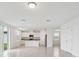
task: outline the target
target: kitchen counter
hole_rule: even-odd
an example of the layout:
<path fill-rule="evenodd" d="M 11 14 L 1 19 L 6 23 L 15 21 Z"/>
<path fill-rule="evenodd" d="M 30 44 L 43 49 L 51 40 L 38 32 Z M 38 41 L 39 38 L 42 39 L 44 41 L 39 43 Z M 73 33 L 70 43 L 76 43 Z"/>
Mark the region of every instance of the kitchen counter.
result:
<path fill-rule="evenodd" d="M 37 41 L 41 39 L 38 37 L 22 37 L 21 41 L 22 40 L 30 40 Z"/>
<path fill-rule="evenodd" d="M 39 47 L 39 40 L 28 40 L 26 41 L 25 42 L 25 47 Z"/>

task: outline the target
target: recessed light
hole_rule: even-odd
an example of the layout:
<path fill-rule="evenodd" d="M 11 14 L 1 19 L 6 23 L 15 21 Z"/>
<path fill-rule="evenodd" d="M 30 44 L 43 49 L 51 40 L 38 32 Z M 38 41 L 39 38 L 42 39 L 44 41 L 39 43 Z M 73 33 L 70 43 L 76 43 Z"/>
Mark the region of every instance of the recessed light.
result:
<path fill-rule="evenodd" d="M 31 8 L 35 8 L 37 4 L 34 2 L 28 2 L 28 6 Z"/>
<path fill-rule="evenodd" d="M 27 20 L 23 19 L 20 21 L 24 22 Z"/>
<path fill-rule="evenodd" d="M 47 19 L 49 20 L 46 20 L 46 22 L 50 22 L 52 20 Z"/>

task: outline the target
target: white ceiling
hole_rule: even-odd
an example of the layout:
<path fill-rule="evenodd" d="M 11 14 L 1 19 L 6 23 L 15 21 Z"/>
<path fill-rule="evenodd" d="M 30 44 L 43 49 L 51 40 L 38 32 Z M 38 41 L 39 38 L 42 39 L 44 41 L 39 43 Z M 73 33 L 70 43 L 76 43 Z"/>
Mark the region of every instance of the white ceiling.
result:
<path fill-rule="evenodd" d="M 33 9 L 29 8 L 26 2 L 22 3 L 24 2 L 20 3 L 22 2 L 15 2 L 17 3 L 13 2 L 8 2 L 10 3 L 6 2 L 2 3 L 1 1 L 0 6 L 0 20 L 1 20 L 7 23 L 17 27 L 19 28 L 30 29 L 40 29 L 48 27 L 53 28 L 60 26 L 60 25 L 70 21 L 77 17 L 79 17 L 79 3 L 77 2 L 73 3 L 75 2 L 72 3 L 68 2 L 37 2 L 37 4 L 36 8 Z M 50 22 L 46 22 L 46 20 L 52 20 Z M 21 20 L 23 20 L 23 19 L 27 21 L 22 22 Z"/>

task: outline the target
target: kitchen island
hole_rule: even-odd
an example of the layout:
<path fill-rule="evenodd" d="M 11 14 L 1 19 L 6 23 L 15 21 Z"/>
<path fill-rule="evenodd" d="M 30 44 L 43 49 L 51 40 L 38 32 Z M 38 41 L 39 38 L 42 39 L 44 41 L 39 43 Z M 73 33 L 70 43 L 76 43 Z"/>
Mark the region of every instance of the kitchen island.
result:
<path fill-rule="evenodd" d="M 28 38 L 30 37 L 24 37 L 23 36 L 22 41 L 24 41 L 25 47 L 39 47 L 40 42 L 40 38 L 39 37 L 35 37 L 31 38 L 32 37 Z"/>
<path fill-rule="evenodd" d="M 28 40 L 26 41 L 25 42 L 25 47 L 39 47 L 39 40 Z"/>

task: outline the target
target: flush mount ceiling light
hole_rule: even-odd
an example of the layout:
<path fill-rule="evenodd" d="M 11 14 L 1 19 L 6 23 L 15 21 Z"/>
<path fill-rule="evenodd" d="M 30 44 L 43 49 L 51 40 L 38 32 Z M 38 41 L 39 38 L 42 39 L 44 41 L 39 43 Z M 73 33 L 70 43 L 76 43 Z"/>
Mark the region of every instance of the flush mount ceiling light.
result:
<path fill-rule="evenodd" d="M 28 2 L 28 6 L 31 8 L 35 8 L 37 4 L 34 2 Z"/>

